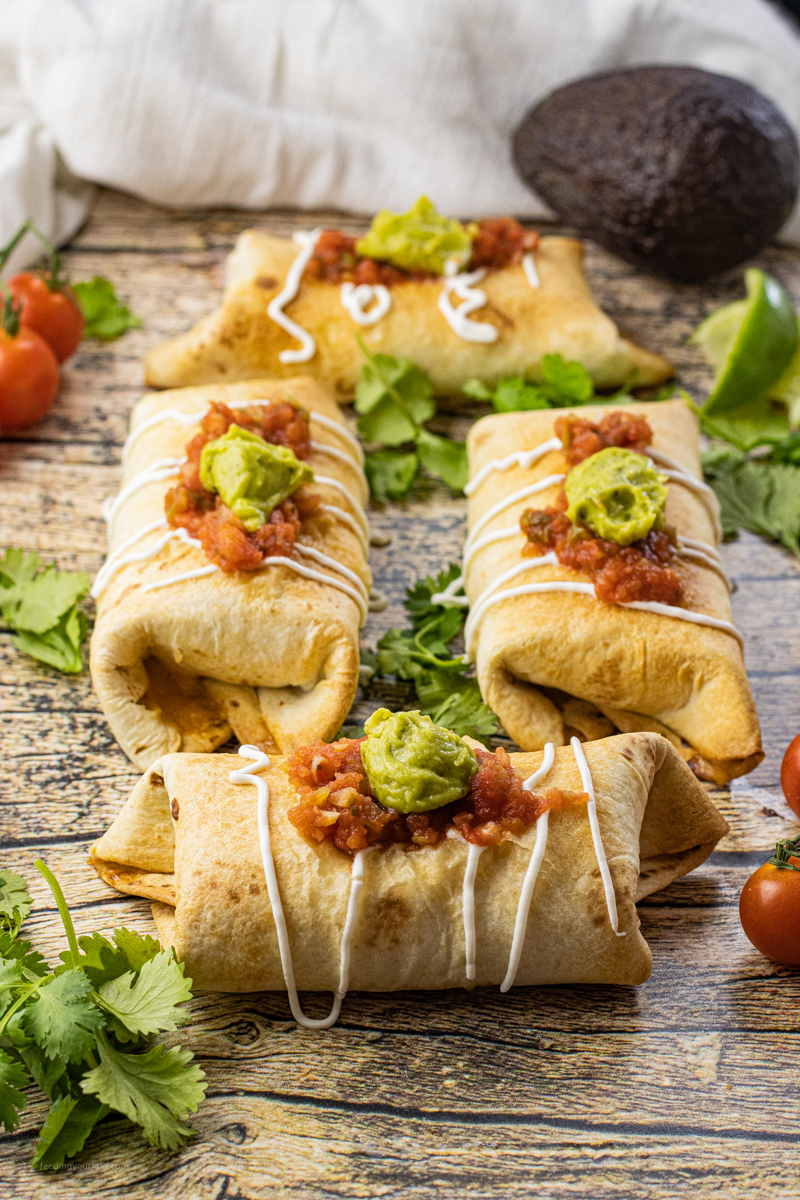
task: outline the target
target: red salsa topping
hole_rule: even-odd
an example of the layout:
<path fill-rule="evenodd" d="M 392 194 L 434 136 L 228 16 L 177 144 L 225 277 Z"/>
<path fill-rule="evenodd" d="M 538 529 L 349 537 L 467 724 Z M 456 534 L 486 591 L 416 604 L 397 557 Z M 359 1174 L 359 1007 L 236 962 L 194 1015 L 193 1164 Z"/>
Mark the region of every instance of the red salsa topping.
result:
<path fill-rule="evenodd" d="M 674 569 L 677 546 L 674 530 L 651 530 L 647 537 L 624 547 L 613 541 L 599 537 L 585 525 L 572 523 L 566 515 L 566 498 L 562 489 L 556 505 L 542 510 L 526 509 L 519 522 L 527 539 L 522 555 L 539 556 L 554 550 L 561 565 L 584 574 L 594 581 L 597 598 L 608 604 L 641 601 L 659 602 L 680 607 L 683 600 L 683 584 Z M 559 417 L 555 423 L 556 434 L 562 441 L 568 462 L 572 467 L 603 449 L 614 445 L 643 454 L 652 441 L 652 430 L 645 418 L 616 410 L 606 415 L 596 424 L 574 416 Z"/>
<path fill-rule="evenodd" d="M 568 463 L 572 467 L 605 448 L 616 447 L 628 449 L 643 455 L 652 442 L 652 429 L 644 417 L 617 410 L 604 415 L 599 422 L 595 424 L 585 419 L 570 415 L 557 418 L 555 422 L 555 433 L 561 440 Z"/>
<path fill-rule="evenodd" d="M 290 821 L 302 836 L 320 842 L 329 838 L 340 851 L 350 854 L 369 847 L 401 844 L 409 848 L 439 844 L 453 828 L 467 841 L 480 846 L 494 845 L 519 835 L 549 809 L 567 808 L 587 801 L 587 794 L 572 794 L 553 787 L 540 794 L 525 791 L 507 753 L 501 748 L 494 753 L 476 749 L 479 766 L 466 797 L 426 813 L 402 814 L 379 804 L 374 798 L 361 760 L 361 740 L 341 739 L 332 745 L 320 742 L 296 749 L 287 762 L 287 774 L 302 798 L 288 812 Z"/>
<path fill-rule="evenodd" d="M 193 537 L 199 539 L 208 558 L 225 571 L 257 569 L 269 557 L 290 556 L 303 521 L 319 511 L 320 497 L 301 488 L 271 512 L 269 521 L 253 532 L 248 531 L 238 516 L 224 505 L 219 495 L 204 488 L 199 475 L 200 456 L 206 443 L 223 436 L 231 425 L 235 424 L 261 437 L 267 442 L 288 447 L 300 461 L 307 459 L 311 452 L 309 425 L 305 412 L 286 402 L 269 405 L 254 404 L 247 409 L 233 411 L 221 402 L 213 402 L 200 425 L 200 431 L 186 447 L 186 461 L 181 468 L 179 482 L 165 494 L 165 510 L 170 528 L 184 528 Z"/>
<path fill-rule="evenodd" d="M 335 230 L 324 230 L 318 240 L 313 254 L 304 272 L 306 277 L 335 283 L 350 282 L 361 284 L 392 286 L 403 282 L 439 279 L 440 275 L 424 270 L 410 270 L 373 258 L 360 256 L 356 250 L 357 237 L 352 237 Z M 467 269 L 485 268 L 495 270 L 520 262 L 524 254 L 537 249 L 540 235 L 532 231 L 526 230 L 513 218 L 504 217 L 484 221 L 478 224 L 478 232 L 473 241 L 472 255 Z"/>

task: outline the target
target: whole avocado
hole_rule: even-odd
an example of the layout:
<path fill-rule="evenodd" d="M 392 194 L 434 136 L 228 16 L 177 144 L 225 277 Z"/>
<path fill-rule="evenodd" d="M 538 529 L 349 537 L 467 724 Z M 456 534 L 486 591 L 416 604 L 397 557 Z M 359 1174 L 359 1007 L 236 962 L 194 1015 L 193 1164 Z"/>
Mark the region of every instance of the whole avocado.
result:
<path fill-rule="evenodd" d="M 796 136 L 777 107 L 753 87 L 738 80 L 689 67 L 653 66 L 619 70 L 577 80 L 553 92 L 529 112 L 514 134 L 514 159 L 521 177 L 565 220 L 596 241 L 640 267 L 685 282 L 697 282 L 748 259 L 774 237 L 790 213 L 797 193 L 800 161 Z"/>

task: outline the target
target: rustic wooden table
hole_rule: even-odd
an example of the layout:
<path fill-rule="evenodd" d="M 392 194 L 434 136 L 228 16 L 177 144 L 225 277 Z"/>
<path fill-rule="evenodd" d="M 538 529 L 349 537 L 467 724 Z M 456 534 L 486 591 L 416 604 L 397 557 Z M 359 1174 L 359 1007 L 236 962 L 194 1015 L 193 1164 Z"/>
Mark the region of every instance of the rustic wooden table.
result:
<path fill-rule="evenodd" d="M 208 1097 L 194 1121 L 199 1136 L 179 1153 L 156 1152 L 128 1123 L 111 1119 L 99 1127 L 69 1174 L 38 1176 L 29 1165 L 44 1106 L 34 1099 L 15 1134 L 0 1136 L 0 1192 L 17 1197 L 189 1197 L 403 1197 L 456 1196 L 707 1197 L 798 1196 L 800 975 L 769 963 L 752 949 L 739 928 L 736 905 L 743 882 L 779 837 L 797 831 L 779 788 L 780 753 L 800 726 L 800 565 L 785 552 L 746 534 L 723 549 L 727 569 L 738 584 L 733 611 L 747 642 L 747 662 L 763 725 L 767 756 L 757 771 L 716 796 L 732 831 L 704 867 L 640 905 L 644 933 L 654 949 L 654 971 L 647 985 L 636 988 L 571 988 L 348 996 L 340 1023 L 329 1033 L 295 1028 L 284 995 L 199 996 L 191 1003 L 194 1019 L 179 1041 L 195 1050 L 208 1076 Z M 0 443 L 0 545 L 36 549 L 62 566 L 96 572 L 105 552 L 100 500 L 116 489 L 129 409 L 141 390 L 143 353 L 217 305 L 226 253 L 248 225 L 288 234 L 299 223 L 293 213 L 169 213 L 112 192 L 100 192 L 91 220 L 66 254 L 75 278 L 107 275 L 145 323 L 112 345 L 85 344 L 64 371 L 62 391 L 50 415 L 23 436 Z M 2 864 L 27 875 L 39 906 L 26 928 L 52 960 L 62 943 L 57 914 L 31 863 L 40 854 L 60 876 L 81 932 L 125 924 L 151 931 L 149 904 L 111 892 L 86 865 L 87 848 L 115 816 L 136 777 L 100 715 L 87 672 L 67 679 L 17 654 L 0 633 Z M 742 292 L 739 271 L 707 287 L 677 287 L 645 278 L 591 245 L 587 271 L 598 298 L 620 325 L 677 362 L 683 384 L 701 395 L 710 375 L 684 341 L 701 317 Z M 402 620 L 403 587 L 457 557 L 463 533 L 463 502 L 441 488 L 374 516 L 376 526 L 393 534 L 391 546 L 373 552 L 373 570 L 392 604 L 367 624 L 366 643 Z M 758 258 L 800 296 L 800 253 L 776 247 Z M 439 418 L 440 429 L 463 436 L 474 410 Z"/>

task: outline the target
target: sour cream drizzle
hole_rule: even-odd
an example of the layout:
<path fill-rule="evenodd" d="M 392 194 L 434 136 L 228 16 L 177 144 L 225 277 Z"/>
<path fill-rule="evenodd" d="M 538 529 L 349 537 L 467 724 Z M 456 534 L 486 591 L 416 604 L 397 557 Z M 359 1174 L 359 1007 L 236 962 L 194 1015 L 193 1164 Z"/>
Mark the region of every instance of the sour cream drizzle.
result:
<path fill-rule="evenodd" d="M 250 765 L 231 772 L 229 778 L 233 784 L 255 784 L 257 791 L 257 819 L 261 854 L 269 898 L 275 923 L 282 968 L 292 1015 L 300 1026 L 311 1029 L 329 1029 L 338 1019 L 343 999 L 348 989 L 352 940 L 363 882 L 364 860 L 367 850 L 358 851 L 353 860 L 347 909 L 340 947 L 340 974 L 332 1008 L 328 1016 L 317 1020 L 306 1017 L 300 1005 L 294 975 L 291 950 L 281 896 L 273 858 L 269 825 L 269 789 L 265 780 L 257 774 L 269 766 L 269 757 L 253 745 L 242 745 L 238 752 L 241 757 L 251 761 Z"/>
<path fill-rule="evenodd" d="M 512 986 L 517 972 L 525 938 L 531 900 L 546 849 L 549 823 L 549 810 L 546 810 L 536 821 L 536 840 L 523 881 L 518 904 L 507 972 L 499 990 L 504 993 Z M 552 768 L 555 757 L 554 744 L 548 741 L 544 748 L 543 761 L 540 767 L 523 782 L 523 788 L 531 792 L 549 773 Z"/>
<path fill-rule="evenodd" d="M 134 494 L 143 487 L 155 482 L 159 482 L 178 475 L 180 467 L 187 461 L 186 456 L 162 458 L 153 462 L 122 487 L 115 497 L 109 497 L 102 503 L 101 512 L 106 523 L 110 526 L 121 506 Z"/>
<path fill-rule="evenodd" d="M 357 286 L 350 282 L 346 282 L 341 285 L 340 296 L 341 303 L 354 321 L 361 326 L 372 326 L 390 311 L 392 301 L 389 289 L 382 285 L 361 284 Z"/>
<path fill-rule="evenodd" d="M 285 314 L 284 307 L 296 298 L 303 273 L 311 258 L 322 230 L 318 229 L 311 232 L 295 232 L 292 240 L 302 248 L 289 268 L 283 288 L 279 294 L 272 299 L 267 309 L 269 317 L 289 334 L 300 342 L 300 349 L 286 349 L 279 354 L 279 360 L 283 363 L 303 363 L 309 361 L 316 353 L 316 344 L 312 335 Z"/>
<path fill-rule="evenodd" d="M 476 973 L 476 948 L 474 894 L 475 880 L 481 855 L 486 847 L 469 843 L 466 866 L 462 888 L 462 908 L 465 945 L 465 975 L 468 980 L 474 980 Z"/>
<path fill-rule="evenodd" d="M 458 265 L 451 259 L 445 266 L 444 285 L 438 299 L 438 308 L 455 334 L 468 342 L 488 344 L 496 341 L 499 335 L 497 330 L 493 325 L 469 320 L 470 314 L 486 305 L 486 296 L 483 291 L 473 286 L 486 275 L 485 267 L 469 273 L 458 273 Z M 452 306 L 451 293 L 463 302 L 457 307 Z"/>
<path fill-rule="evenodd" d="M 616 900 L 613 883 L 607 861 L 598 820 L 595 794 L 591 773 L 579 737 L 573 736 L 570 742 L 581 778 L 583 790 L 589 795 L 587 809 L 595 854 L 603 885 L 607 909 L 611 926 L 617 937 L 625 937 L 625 932 L 618 932 L 618 918 Z"/>
<path fill-rule="evenodd" d="M 531 287 L 537 289 L 541 286 L 535 262 L 534 254 L 530 252 L 523 255 L 522 262 L 522 268 Z"/>

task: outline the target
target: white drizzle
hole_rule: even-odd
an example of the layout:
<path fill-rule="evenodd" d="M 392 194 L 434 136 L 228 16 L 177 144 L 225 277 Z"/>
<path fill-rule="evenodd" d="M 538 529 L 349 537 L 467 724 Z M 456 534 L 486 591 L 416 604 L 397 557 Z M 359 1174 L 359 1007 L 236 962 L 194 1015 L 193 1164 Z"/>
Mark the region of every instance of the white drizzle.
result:
<path fill-rule="evenodd" d="M 345 451 L 331 445 L 313 440 L 310 442 L 312 451 L 319 454 L 326 455 L 344 463 L 353 468 L 356 472 L 360 472 L 361 468 L 361 464 L 351 455 Z"/>
<path fill-rule="evenodd" d="M 213 564 L 189 570 L 156 582 L 143 586 L 141 590 L 144 593 L 156 590 L 179 583 L 197 578 L 201 578 L 217 572 L 220 568 Z"/>
<path fill-rule="evenodd" d="M 452 259 L 446 263 L 444 285 L 438 299 L 438 308 L 455 334 L 468 342 L 487 344 L 492 343 L 498 339 L 498 330 L 492 325 L 468 320 L 471 313 L 485 306 L 487 297 L 483 291 L 474 287 L 487 273 L 484 267 L 472 272 L 459 274 L 457 264 Z M 452 305 L 451 292 L 463 302 L 457 308 Z"/>
<path fill-rule="evenodd" d="M 340 298 L 342 305 L 347 311 L 355 323 L 361 326 L 370 326 L 376 323 L 390 311 L 392 301 L 390 291 L 383 285 L 375 285 L 361 284 L 356 286 L 351 282 L 346 282 L 341 285 Z"/>
<path fill-rule="evenodd" d="M 319 507 L 320 511 L 327 512 L 335 517 L 350 528 L 358 538 L 366 558 L 369 550 L 369 542 L 367 537 L 362 528 L 350 514 L 338 506 L 322 503 Z"/>
<path fill-rule="evenodd" d="M 587 808 L 594 850 L 603 885 L 607 909 L 611 926 L 617 937 L 625 937 L 625 932 L 618 932 L 618 917 L 615 892 L 607 861 L 600 831 L 592 776 L 579 737 L 573 736 L 570 743 L 580 773 L 583 789 L 589 796 Z"/>
<path fill-rule="evenodd" d="M 272 300 L 266 309 L 270 318 L 301 344 L 299 349 L 286 349 L 279 354 L 279 360 L 283 363 L 306 363 L 313 357 L 316 351 L 316 344 L 312 335 L 285 314 L 284 307 L 296 298 L 303 273 L 314 252 L 317 242 L 322 230 L 318 229 L 312 232 L 295 232 L 292 240 L 302 248 L 288 269 L 283 289 Z"/>
<path fill-rule="evenodd" d="M 103 502 L 101 510 L 105 522 L 110 526 L 123 503 L 139 490 L 150 483 L 162 481 L 178 475 L 180 467 L 187 461 L 186 456 L 163 458 L 155 461 L 136 475 L 125 485 L 121 489 L 114 498 L 109 497 Z"/>
<path fill-rule="evenodd" d="M 474 895 L 475 880 L 479 863 L 480 857 L 486 847 L 469 843 L 462 889 L 462 908 L 465 945 L 465 975 L 468 980 L 474 980 L 476 973 L 476 949 L 475 926 Z"/>
<path fill-rule="evenodd" d="M 98 573 L 90 594 L 96 600 L 105 591 L 118 571 L 128 565 L 153 558 L 172 541 L 179 541 L 188 546 L 202 549 L 201 541 L 191 537 L 184 528 L 170 529 L 145 550 L 124 555 L 110 555 Z M 144 527 L 136 540 L 155 530 L 152 526 L 164 528 L 168 526 L 165 519 Z"/>
<path fill-rule="evenodd" d="M 269 766 L 269 757 L 253 745 L 242 745 L 238 752 L 241 757 L 251 761 L 251 765 L 232 771 L 229 777 L 233 784 L 255 784 L 257 791 L 257 818 L 260 847 L 268 894 L 275 924 L 283 973 L 292 1014 L 298 1025 L 311 1029 L 329 1029 L 338 1019 L 342 1001 L 348 989 L 351 948 L 363 878 L 365 850 L 357 851 L 353 861 L 347 910 L 340 947 L 340 975 L 331 1010 L 327 1017 L 317 1020 L 306 1017 L 300 1005 L 294 975 L 290 943 L 272 851 L 269 824 L 269 789 L 267 783 L 257 773 Z"/>
<path fill-rule="evenodd" d="M 208 412 L 208 407 L 196 413 L 186 413 L 173 408 L 167 408 L 146 418 L 130 432 L 123 446 L 121 459 L 124 468 L 132 446 L 141 435 L 156 426 L 166 421 L 172 421 L 185 427 L 189 427 L 200 424 Z M 311 410 L 308 414 L 309 420 L 339 435 L 350 444 L 354 451 L 356 460 L 360 467 L 363 463 L 363 450 L 357 439 L 344 424 L 317 412 Z M 277 402 L 268 398 L 253 398 L 253 399 L 228 402 L 226 406 L 234 411 L 262 405 L 270 406 Z M 326 443 L 311 443 L 320 449 L 324 446 L 326 451 L 332 450 Z"/>
<path fill-rule="evenodd" d="M 539 276 L 536 267 L 533 253 L 529 252 L 522 256 L 522 268 L 531 287 L 537 289 L 541 286 Z"/>
<path fill-rule="evenodd" d="M 536 840 L 523 881 L 518 904 L 508 966 L 506 974 L 500 988 L 501 993 L 507 992 L 513 984 L 518 968 L 524 942 L 532 896 L 546 849 L 549 824 L 549 810 L 545 810 L 536 822 Z M 552 768 L 555 757 L 554 744 L 548 741 L 544 748 L 543 761 L 540 767 L 523 782 L 523 788 L 530 792 L 547 776 Z"/>
<path fill-rule="evenodd" d="M 514 466 L 518 466 L 524 469 L 528 469 L 536 462 L 550 452 L 563 450 L 563 444 L 559 438 L 553 437 L 533 449 L 514 452 L 503 458 L 490 460 L 481 468 L 477 474 L 464 488 L 464 494 L 468 496 L 473 494 L 489 475 L 496 471 L 505 471 Z"/>
<path fill-rule="evenodd" d="M 470 532 L 465 544 L 465 555 L 473 544 L 477 535 L 488 523 L 501 513 L 518 502 L 547 489 L 563 482 L 565 478 L 565 473 L 558 473 L 549 475 L 538 481 L 514 492 L 499 501 L 486 511 L 477 522 Z"/>

